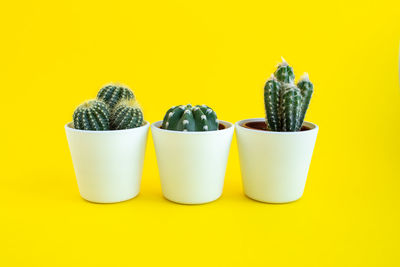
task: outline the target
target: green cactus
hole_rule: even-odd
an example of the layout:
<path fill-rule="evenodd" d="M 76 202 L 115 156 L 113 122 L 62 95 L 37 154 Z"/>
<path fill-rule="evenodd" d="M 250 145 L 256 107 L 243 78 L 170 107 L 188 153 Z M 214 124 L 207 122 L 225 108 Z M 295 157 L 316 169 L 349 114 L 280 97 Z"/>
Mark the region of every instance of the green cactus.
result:
<path fill-rule="evenodd" d="M 218 122 L 216 113 L 212 109 L 205 105 L 197 105 L 193 107 L 190 104 L 185 106 L 186 105 L 175 106 L 169 109 L 165 115 L 163 121 L 161 129 L 164 129 L 176 131 L 213 131 L 218 130 Z"/>
<path fill-rule="evenodd" d="M 266 121 L 267 130 L 274 131 L 297 131 L 301 130 L 305 115 L 309 105 L 313 92 L 313 85 L 308 78 L 308 74 L 304 74 L 296 86 L 294 83 L 294 77 L 293 68 L 287 64 L 287 62 L 283 60 L 273 75 L 267 81 L 264 88 L 264 99 L 266 115 Z"/>
<path fill-rule="evenodd" d="M 74 128 L 77 129 L 84 130 L 101 131 L 110 129 L 109 120 L 110 113 L 108 108 L 106 104 L 102 101 L 98 100 L 89 100 L 78 106 L 74 112 L 73 116 Z"/>
<path fill-rule="evenodd" d="M 297 84 L 297 87 L 300 89 L 302 97 L 301 110 L 298 127 L 302 128 L 301 127 L 303 123 L 311 98 L 313 93 L 313 85 L 310 81 L 309 78 L 308 73 L 304 73 Z"/>
<path fill-rule="evenodd" d="M 133 128 L 140 127 L 143 123 L 143 114 L 141 109 L 137 101 L 133 100 L 122 100 L 115 106 L 111 113 L 110 122 L 111 120 L 111 129 L 116 130 L 128 129 Z"/>
<path fill-rule="evenodd" d="M 112 109 L 117 105 L 119 101 L 124 100 L 128 100 L 135 99 L 135 97 L 133 93 L 128 87 L 117 84 L 109 84 L 111 85 L 107 85 L 100 89 L 101 90 L 98 92 L 97 99 L 102 100 L 109 105 L 110 109 Z"/>
<path fill-rule="evenodd" d="M 301 104 L 302 99 L 300 90 L 293 84 L 285 84 L 281 92 L 280 110 L 281 118 L 281 131 L 298 131 L 299 119 L 300 118 Z"/>
<path fill-rule="evenodd" d="M 279 64 L 277 69 L 274 74 L 278 81 L 282 83 L 293 83 L 295 78 L 293 70 L 294 69 L 290 66 L 289 66 L 287 62 L 282 57 L 282 62 Z"/>
<path fill-rule="evenodd" d="M 264 101 L 266 113 L 266 125 L 268 130 L 275 131 L 279 131 L 281 127 L 281 122 L 279 118 L 279 110 L 280 96 L 279 94 L 281 87 L 280 83 L 277 80 L 273 74 L 271 77 L 266 83 L 264 89 Z"/>

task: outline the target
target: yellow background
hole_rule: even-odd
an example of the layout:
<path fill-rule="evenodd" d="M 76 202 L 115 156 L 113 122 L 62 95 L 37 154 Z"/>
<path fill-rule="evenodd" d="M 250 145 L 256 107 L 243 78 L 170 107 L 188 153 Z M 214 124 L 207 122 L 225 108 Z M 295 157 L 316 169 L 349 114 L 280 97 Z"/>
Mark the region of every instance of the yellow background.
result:
<path fill-rule="evenodd" d="M 88 2 L 80 1 L 11 1 L 0 3 L 1 163 L 0 200 L 0 266 L 264 266 L 399 266 L 399 242 L 400 98 L 398 64 L 400 28 L 400 5 L 398 1 L 182 1 L 103 1 Z M 282 55 L 294 67 L 297 77 L 307 70 L 315 86 L 315 93 L 306 119 L 319 124 L 320 130 L 303 199 L 290 204 L 276 205 L 258 203 L 245 197 L 242 192 L 236 138 L 232 143 L 223 196 L 213 203 L 195 206 L 176 205 L 162 198 L 153 143 L 149 134 L 140 196 L 126 202 L 106 205 L 92 204 L 80 198 L 63 126 L 70 120 L 75 107 L 83 101 L 94 97 L 101 86 L 109 81 L 120 81 L 132 87 L 145 112 L 145 119 L 151 122 L 160 120 L 170 106 L 178 104 L 207 104 L 215 109 L 220 119 L 231 121 L 254 117 L 263 117 L 263 85 Z"/>

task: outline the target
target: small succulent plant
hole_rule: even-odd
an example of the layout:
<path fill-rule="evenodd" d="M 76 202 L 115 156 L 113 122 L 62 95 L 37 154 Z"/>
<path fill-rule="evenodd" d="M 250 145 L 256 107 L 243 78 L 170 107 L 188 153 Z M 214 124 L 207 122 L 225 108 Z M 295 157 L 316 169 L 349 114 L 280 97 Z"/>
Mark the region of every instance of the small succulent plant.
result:
<path fill-rule="evenodd" d="M 73 115 L 73 121 L 75 129 L 86 130 L 98 131 L 109 130 L 110 128 L 110 124 L 109 120 L 110 114 L 108 106 L 104 102 L 100 100 L 89 100 L 78 106 Z"/>
<path fill-rule="evenodd" d="M 98 99 L 103 101 L 108 104 L 111 109 L 115 107 L 121 100 L 128 100 L 135 99 L 135 97 L 133 93 L 128 87 L 117 84 L 109 84 L 100 89 L 97 96 Z"/>
<path fill-rule="evenodd" d="M 283 62 L 279 64 L 277 69 L 266 82 L 264 89 L 264 99 L 266 114 L 266 125 L 268 130 L 273 131 L 300 131 L 313 93 L 313 85 L 310 81 L 307 73 L 304 74 L 296 85 L 294 83 L 295 78 L 293 69 L 283 58 Z"/>
<path fill-rule="evenodd" d="M 169 109 L 165 115 L 163 121 L 161 128 L 164 129 L 176 131 L 213 131 L 218 130 L 218 125 L 219 125 L 216 113 L 209 107 L 205 105 L 199 105 L 193 106 L 189 104 L 185 105 L 175 106 Z"/>
<path fill-rule="evenodd" d="M 73 115 L 74 128 L 82 130 L 104 131 L 105 130 L 117 130 L 135 128 L 141 126 L 143 123 L 143 113 L 139 105 L 135 99 L 133 92 L 127 87 L 116 84 L 111 84 L 101 88 L 95 100 L 89 100 L 78 106 Z"/>
<path fill-rule="evenodd" d="M 117 130 L 135 128 L 141 126 L 143 123 L 143 114 L 141 109 L 139 105 L 136 100 L 121 100 L 113 109 L 111 115 L 111 127 L 113 130 Z"/>

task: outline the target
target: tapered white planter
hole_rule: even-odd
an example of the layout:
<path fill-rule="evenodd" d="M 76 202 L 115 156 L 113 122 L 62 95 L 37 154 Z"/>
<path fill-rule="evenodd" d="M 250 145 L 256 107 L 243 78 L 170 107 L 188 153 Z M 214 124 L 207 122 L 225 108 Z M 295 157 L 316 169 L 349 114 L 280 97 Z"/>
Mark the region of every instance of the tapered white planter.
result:
<path fill-rule="evenodd" d="M 65 127 L 69 146 L 79 189 L 81 196 L 88 201 L 102 203 L 111 203 L 124 201 L 135 197 L 139 192 L 149 124 L 150 123 L 146 122 L 143 126 L 136 128 L 124 130 L 102 131 L 94 131 L 78 130 L 71 127 L 72 123 L 67 124 Z"/>
<path fill-rule="evenodd" d="M 235 124 L 237 135 L 240 162 L 244 191 L 247 196 L 258 201 L 273 203 L 284 203 L 294 201 L 300 198 L 303 193 L 318 131 L 318 126 L 308 122 L 304 122 L 303 126 L 306 126 L 309 130 L 294 132 L 275 132 L 252 129 L 242 126 L 246 123 L 260 121 L 264 121 L 263 117 L 258 119 L 241 120 Z"/>
<path fill-rule="evenodd" d="M 198 204 L 210 202 L 217 199 L 221 196 L 223 187 L 226 168 L 234 128 L 232 124 L 221 120 L 220 124 L 224 125 L 225 129 L 216 131 L 196 132 L 186 132 L 165 130 L 160 128 L 162 121 L 151 124 L 152 135 L 154 142 L 159 170 L 162 190 L 164 197 L 174 202 L 185 204 Z"/>

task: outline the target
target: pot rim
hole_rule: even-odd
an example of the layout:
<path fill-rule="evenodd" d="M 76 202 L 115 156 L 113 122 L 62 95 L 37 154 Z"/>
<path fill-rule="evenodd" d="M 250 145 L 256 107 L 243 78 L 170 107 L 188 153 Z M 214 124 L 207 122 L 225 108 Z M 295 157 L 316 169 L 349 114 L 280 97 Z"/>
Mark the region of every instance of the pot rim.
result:
<path fill-rule="evenodd" d="M 225 128 L 224 129 L 212 131 L 177 131 L 162 129 L 160 127 L 163 121 L 161 120 L 159 121 L 157 121 L 151 124 L 151 127 L 152 131 L 158 131 L 168 133 L 186 135 L 206 135 L 222 133 L 226 131 L 228 131 L 232 129 L 234 125 L 227 121 L 219 120 L 217 121 L 225 126 Z"/>
<path fill-rule="evenodd" d="M 66 124 L 65 125 L 65 129 L 68 131 L 85 133 L 96 134 L 113 134 L 127 132 L 133 132 L 138 130 L 142 128 L 148 128 L 150 124 L 149 122 L 144 120 L 144 124 L 141 126 L 134 128 L 119 130 L 107 130 L 99 131 L 87 130 L 83 130 L 72 128 L 72 126 L 73 122 L 69 122 Z"/>
<path fill-rule="evenodd" d="M 265 118 L 252 118 L 248 119 L 244 119 L 236 122 L 235 125 L 237 128 L 241 128 L 241 130 L 249 131 L 249 132 L 265 134 L 278 135 L 303 135 L 314 132 L 314 131 L 318 131 L 319 127 L 315 124 L 310 122 L 304 121 L 303 124 L 304 125 L 312 128 L 310 129 L 305 131 L 287 132 L 269 131 L 265 131 L 256 129 L 252 129 L 244 127 L 243 125 L 244 123 L 253 122 L 265 121 Z"/>

